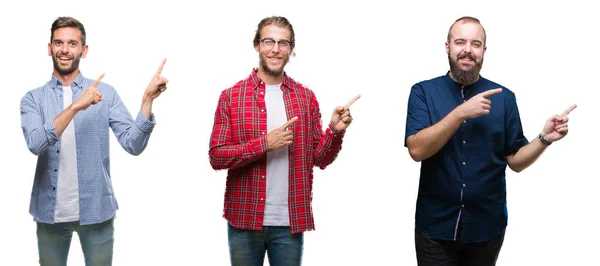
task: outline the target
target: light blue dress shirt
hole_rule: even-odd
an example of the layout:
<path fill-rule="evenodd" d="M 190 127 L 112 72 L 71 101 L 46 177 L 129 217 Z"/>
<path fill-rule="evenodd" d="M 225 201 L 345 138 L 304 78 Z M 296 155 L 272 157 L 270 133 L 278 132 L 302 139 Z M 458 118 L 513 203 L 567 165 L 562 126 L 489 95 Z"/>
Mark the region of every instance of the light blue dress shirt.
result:
<path fill-rule="evenodd" d="M 149 121 L 140 111 L 134 120 L 113 87 L 101 82 L 97 88 L 104 100 L 79 112 L 74 116 L 76 143 L 80 209 L 80 225 L 101 223 L 113 217 L 119 207 L 113 192 L 110 172 L 109 147 L 109 126 L 122 146 L 131 155 L 139 155 L 145 148 L 155 124 L 154 114 Z M 56 134 L 56 130 L 53 119 L 63 111 L 62 83 L 53 75 L 50 81 L 40 88 L 30 91 L 22 98 L 20 106 L 22 130 L 29 150 L 38 157 L 30 204 L 30 214 L 39 222 L 52 224 L 54 220 L 58 171 L 60 156 L 60 139 Z M 70 86 L 73 90 L 73 102 L 75 102 L 94 81 L 83 77 L 81 72 Z"/>

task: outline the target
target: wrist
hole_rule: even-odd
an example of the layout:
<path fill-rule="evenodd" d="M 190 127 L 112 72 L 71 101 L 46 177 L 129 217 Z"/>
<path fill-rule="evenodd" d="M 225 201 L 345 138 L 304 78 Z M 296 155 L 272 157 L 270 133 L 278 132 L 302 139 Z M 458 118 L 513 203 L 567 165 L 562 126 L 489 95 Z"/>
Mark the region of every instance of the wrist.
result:
<path fill-rule="evenodd" d="M 552 144 L 552 142 L 547 140 L 545 137 L 546 134 L 543 132 L 538 135 L 538 139 L 544 144 L 548 146 Z"/>

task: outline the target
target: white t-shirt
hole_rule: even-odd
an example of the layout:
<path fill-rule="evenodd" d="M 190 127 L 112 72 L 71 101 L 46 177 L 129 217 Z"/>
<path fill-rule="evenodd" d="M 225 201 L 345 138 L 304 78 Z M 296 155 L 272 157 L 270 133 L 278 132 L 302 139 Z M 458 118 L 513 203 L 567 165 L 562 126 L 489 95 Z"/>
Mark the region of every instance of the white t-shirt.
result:
<path fill-rule="evenodd" d="M 289 145 L 267 153 L 266 196 L 266 200 L 263 225 L 268 226 L 289 226 L 288 197 L 289 159 Z M 266 85 L 265 97 L 265 101 L 267 112 L 267 131 L 269 132 L 280 127 L 288 121 L 287 117 L 281 87 L 281 83 L 277 85 Z"/>
<path fill-rule="evenodd" d="M 76 142 L 74 118 L 65 129 L 61 136 L 59 152 L 60 156 L 58 172 L 58 179 L 56 189 L 56 200 L 54 220 L 55 223 L 79 221 L 79 195 L 78 178 L 77 161 Z M 71 87 L 63 87 L 63 107 L 66 108 L 71 104 L 73 96 Z"/>

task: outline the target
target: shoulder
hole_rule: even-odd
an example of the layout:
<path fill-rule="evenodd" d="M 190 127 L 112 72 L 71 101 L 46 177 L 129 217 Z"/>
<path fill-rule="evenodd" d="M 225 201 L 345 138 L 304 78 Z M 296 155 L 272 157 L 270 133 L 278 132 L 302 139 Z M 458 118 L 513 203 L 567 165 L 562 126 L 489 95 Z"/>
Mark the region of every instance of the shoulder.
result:
<path fill-rule="evenodd" d="M 418 82 L 413 85 L 413 88 L 418 87 L 425 89 L 433 89 L 438 88 L 444 85 L 444 76 L 439 76 L 434 78 L 426 80 L 425 80 Z"/>

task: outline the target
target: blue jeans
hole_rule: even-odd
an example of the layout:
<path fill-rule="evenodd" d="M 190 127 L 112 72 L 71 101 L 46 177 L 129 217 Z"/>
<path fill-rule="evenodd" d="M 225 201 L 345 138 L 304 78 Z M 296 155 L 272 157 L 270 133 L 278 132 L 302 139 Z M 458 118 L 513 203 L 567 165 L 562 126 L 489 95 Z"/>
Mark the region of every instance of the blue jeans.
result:
<path fill-rule="evenodd" d="M 263 226 L 263 230 L 247 230 L 236 228 L 228 224 L 228 239 L 231 262 L 231 266 L 262 266 L 264 262 L 265 252 L 268 254 L 268 258 L 270 266 L 284 266 L 301 265 L 301 261 L 303 248 L 303 233 L 290 234 L 290 227 L 278 226 Z"/>
<path fill-rule="evenodd" d="M 68 254 L 73 233 L 75 231 L 78 235 L 84 255 L 86 266 L 108 266 L 112 265 L 114 234 L 113 218 L 99 224 L 85 225 L 80 225 L 79 222 L 72 222 L 48 224 L 37 222 L 37 235 L 38 241 L 39 261 L 41 266 L 66 266 Z"/>

